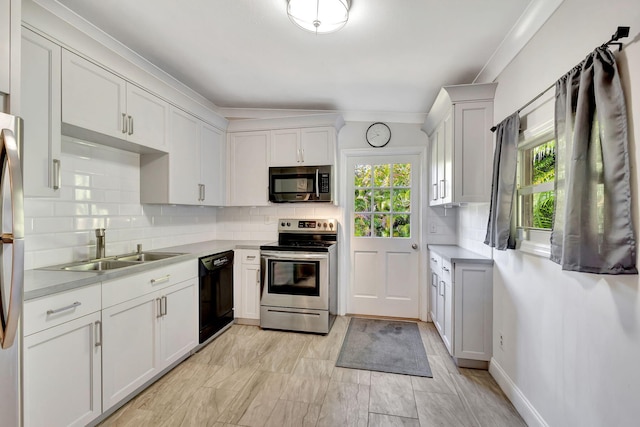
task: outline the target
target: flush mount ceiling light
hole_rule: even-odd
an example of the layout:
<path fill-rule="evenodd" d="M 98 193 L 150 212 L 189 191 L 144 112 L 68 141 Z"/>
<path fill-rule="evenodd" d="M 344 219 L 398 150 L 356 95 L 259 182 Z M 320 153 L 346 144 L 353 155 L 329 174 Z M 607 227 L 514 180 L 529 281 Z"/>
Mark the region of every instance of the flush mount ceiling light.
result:
<path fill-rule="evenodd" d="M 350 5 L 350 0 L 288 0 L 288 7 L 287 12 L 291 21 L 303 29 L 318 34 L 324 34 L 333 32 L 338 30 L 344 26 L 348 19 L 348 12 Z"/>

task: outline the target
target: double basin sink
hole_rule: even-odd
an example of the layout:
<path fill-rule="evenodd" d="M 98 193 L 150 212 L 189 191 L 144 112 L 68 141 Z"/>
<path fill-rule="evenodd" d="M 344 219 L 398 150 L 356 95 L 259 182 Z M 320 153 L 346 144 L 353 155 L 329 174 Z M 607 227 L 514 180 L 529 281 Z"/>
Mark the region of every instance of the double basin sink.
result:
<path fill-rule="evenodd" d="M 161 260 L 176 257 L 185 254 L 179 253 L 149 252 L 136 253 L 99 259 L 66 264 L 50 268 L 55 270 L 76 271 L 84 272 L 112 270 L 141 264 L 143 263 Z"/>

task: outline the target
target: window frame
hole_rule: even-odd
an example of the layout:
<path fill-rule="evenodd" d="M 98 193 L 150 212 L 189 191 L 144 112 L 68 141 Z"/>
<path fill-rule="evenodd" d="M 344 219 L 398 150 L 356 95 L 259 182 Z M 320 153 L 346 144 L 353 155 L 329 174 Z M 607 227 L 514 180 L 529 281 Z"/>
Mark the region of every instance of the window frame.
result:
<path fill-rule="evenodd" d="M 551 229 L 543 229 L 523 226 L 524 212 L 521 200 L 521 195 L 531 194 L 555 190 L 555 176 L 554 181 L 530 186 L 523 186 L 523 167 L 525 151 L 555 139 L 555 129 L 553 120 L 549 120 L 533 128 L 521 131 L 519 136 L 518 149 L 516 183 L 516 191 L 514 192 L 516 211 L 516 215 L 513 216 L 514 224 L 517 231 L 516 238 L 516 248 L 524 252 L 547 258 L 550 256 L 550 243 Z M 525 187 L 523 192 L 521 187 Z"/>

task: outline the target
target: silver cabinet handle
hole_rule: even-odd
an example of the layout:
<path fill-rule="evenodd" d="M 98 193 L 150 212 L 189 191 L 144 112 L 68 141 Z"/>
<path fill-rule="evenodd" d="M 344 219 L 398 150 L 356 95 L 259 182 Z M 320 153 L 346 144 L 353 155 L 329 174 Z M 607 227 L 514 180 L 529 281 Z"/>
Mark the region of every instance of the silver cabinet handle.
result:
<path fill-rule="evenodd" d="M 301 158 L 300 149 L 299 147 L 296 151 L 296 160 L 299 164 L 301 162 Z"/>
<path fill-rule="evenodd" d="M 438 185 L 439 184 L 435 183 L 433 185 L 433 200 L 437 200 L 438 198 Z"/>
<path fill-rule="evenodd" d="M 162 303 L 161 298 L 156 298 L 157 308 L 157 313 L 156 318 L 158 318 L 162 317 Z"/>
<path fill-rule="evenodd" d="M 437 263 L 437 259 L 433 258 L 433 257 L 430 258 L 432 262 L 433 261 L 435 263 Z"/>
<path fill-rule="evenodd" d="M 319 198 L 319 169 L 316 169 L 316 176 L 315 180 L 316 188 L 316 197 Z"/>
<path fill-rule="evenodd" d="M 52 164 L 53 162 L 53 182 L 52 189 L 57 190 L 61 188 L 61 161 L 58 159 L 53 159 Z"/>
<path fill-rule="evenodd" d="M 0 310 L 7 315 L 0 324 L 0 342 L 3 349 L 11 348 L 18 331 L 18 324 L 22 308 L 22 300 L 24 281 L 24 219 L 23 180 L 17 141 L 12 130 L 4 129 L 0 132 L 2 143 L 0 150 L 0 157 L 2 163 L 7 162 L 7 171 L 10 180 L 11 196 L 11 211 L 12 233 L 2 233 L 2 244 L 12 244 L 12 261 L 10 285 L 8 298 L 3 297 L 0 303 Z M 8 302 L 8 306 L 5 308 L 1 307 Z M 0 164 L 0 168 L 4 169 L 4 164 Z"/>
<path fill-rule="evenodd" d="M 445 180 L 440 180 L 441 185 L 440 188 L 440 198 L 445 198 L 446 196 Z"/>
<path fill-rule="evenodd" d="M 442 268 L 444 268 L 442 269 L 448 273 L 450 272 L 450 268 L 449 270 L 448 268 L 443 266 Z"/>
<path fill-rule="evenodd" d="M 96 321 L 95 323 L 96 333 L 96 337 L 100 337 L 95 339 L 95 347 L 98 347 L 102 345 L 102 325 L 101 321 Z"/>
<path fill-rule="evenodd" d="M 432 279 L 431 286 L 433 287 L 437 287 L 437 277 L 436 273 L 432 273 Z"/>
<path fill-rule="evenodd" d="M 300 150 L 301 154 L 301 162 L 304 163 L 304 149 L 302 149 Z"/>
<path fill-rule="evenodd" d="M 256 283 L 259 284 L 260 284 L 260 270 L 258 269 L 256 269 Z"/>
<path fill-rule="evenodd" d="M 247 255 L 246 258 L 248 260 L 253 260 L 257 257 L 254 255 Z"/>
<path fill-rule="evenodd" d="M 56 309 L 51 309 L 47 310 L 46 315 L 50 315 L 73 309 L 81 305 L 81 304 L 82 303 L 77 301 L 67 306 Z"/>
<path fill-rule="evenodd" d="M 127 134 L 127 122 L 126 113 L 122 113 L 122 128 L 121 130 L 123 134 Z"/>
<path fill-rule="evenodd" d="M 445 294 L 443 290 L 442 291 L 443 287 L 444 289 L 445 283 L 444 281 L 440 281 L 440 296 L 445 296 Z"/>
<path fill-rule="evenodd" d="M 133 117 L 129 115 L 128 117 L 128 121 L 129 125 L 128 135 L 132 135 L 134 132 L 134 130 Z"/>
<path fill-rule="evenodd" d="M 202 199 L 200 200 L 205 201 L 206 197 L 206 188 L 205 184 L 202 184 Z"/>
<path fill-rule="evenodd" d="M 168 311 L 167 301 L 167 297 L 165 296 L 162 297 L 162 299 L 164 304 L 163 316 L 166 316 Z"/>
<path fill-rule="evenodd" d="M 151 284 L 153 285 L 165 282 L 170 280 L 170 274 L 166 274 L 168 275 L 158 278 L 154 278 L 150 280 Z"/>

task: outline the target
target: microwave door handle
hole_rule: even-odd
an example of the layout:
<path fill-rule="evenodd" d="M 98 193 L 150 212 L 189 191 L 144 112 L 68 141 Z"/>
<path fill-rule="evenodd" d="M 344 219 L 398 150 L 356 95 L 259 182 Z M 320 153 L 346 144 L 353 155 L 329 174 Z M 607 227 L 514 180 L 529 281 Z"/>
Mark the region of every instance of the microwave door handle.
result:
<path fill-rule="evenodd" d="M 319 200 L 320 195 L 319 190 L 319 169 L 316 169 L 315 185 L 316 187 L 316 196 Z"/>
<path fill-rule="evenodd" d="M 4 316 L 4 310 L 0 306 L 0 344 L 3 349 L 7 349 L 13 345 L 18 329 L 18 322 L 20 317 L 22 305 L 24 270 L 24 210 L 22 174 L 17 142 L 13 132 L 8 129 L 3 129 L 0 133 L 2 144 L 0 148 L 0 167 L 4 168 L 6 162 L 10 181 L 12 221 L 12 233 L 2 233 L 2 244 L 12 244 L 12 264 L 10 294 L 7 298 L 1 300 L 8 303 L 6 320 Z"/>

